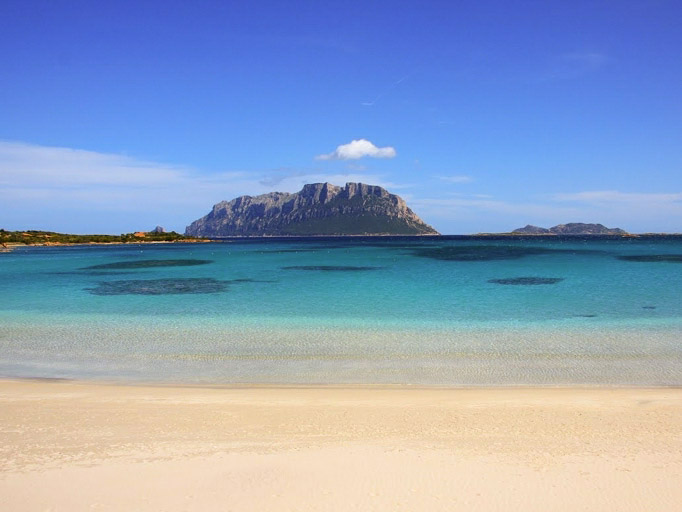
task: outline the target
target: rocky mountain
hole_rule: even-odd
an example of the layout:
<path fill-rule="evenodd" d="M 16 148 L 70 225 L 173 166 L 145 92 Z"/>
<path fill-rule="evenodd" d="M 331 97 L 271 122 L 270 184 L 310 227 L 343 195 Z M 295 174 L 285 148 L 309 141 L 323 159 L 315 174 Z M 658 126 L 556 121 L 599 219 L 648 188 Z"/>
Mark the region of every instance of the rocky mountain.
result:
<path fill-rule="evenodd" d="M 515 230 L 511 233 L 518 234 L 537 234 L 560 235 L 625 235 L 629 233 L 619 228 L 608 228 L 601 224 L 575 223 L 557 225 L 549 229 L 530 225 Z"/>
<path fill-rule="evenodd" d="M 243 196 L 216 204 L 207 215 L 191 223 L 186 229 L 186 234 L 191 236 L 214 237 L 220 236 L 307 235 L 436 235 L 437 231 L 425 223 L 408 207 L 403 199 L 387 191 L 381 187 L 359 183 L 347 183 L 344 188 L 327 183 L 306 184 L 298 193 L 273 192 L 253 197 Z"/>
<path fill-rule="evenodd" d="M 522 228 L 515 229 L 512 233 L 521 234 L 551 234 L 549 229 L 536 226 L 529 224 Z"/>

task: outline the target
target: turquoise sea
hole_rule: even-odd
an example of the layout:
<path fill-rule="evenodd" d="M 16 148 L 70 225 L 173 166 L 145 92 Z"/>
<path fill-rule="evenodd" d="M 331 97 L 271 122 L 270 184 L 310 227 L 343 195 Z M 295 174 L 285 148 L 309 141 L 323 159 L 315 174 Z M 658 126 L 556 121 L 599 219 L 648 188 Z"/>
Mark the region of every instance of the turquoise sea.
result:
<path fill-rule="evenodd" d="M 27 247 L 0 254 L 0 376 L 198 384 L 391 384 L 440 386 L 535 385 L 682 386 L 682 237 L 599 238 L 411 237 L 352 238 L 264 239 L 227 240 L 202 244 L 150 244 L 107 246 Z"/>

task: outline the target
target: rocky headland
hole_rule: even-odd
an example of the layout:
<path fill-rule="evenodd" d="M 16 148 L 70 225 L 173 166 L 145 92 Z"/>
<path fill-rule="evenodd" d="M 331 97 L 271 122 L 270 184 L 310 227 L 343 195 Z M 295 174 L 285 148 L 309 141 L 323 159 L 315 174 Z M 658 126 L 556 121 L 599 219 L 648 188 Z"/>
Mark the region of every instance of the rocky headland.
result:
<path fill-rule="evenodd" d="M 438 235 L 437 231 L 422 221 L 407 205 L 403 199 L 379 186 L 348 182 L 343 188 L 329 183 L 305 184 L 302 190 L 296 193 L 273 192 L 257 196 L 243 196 L 216 204 L 207 215 L 191 223 L 186 229 L 185 235 L 207 237 L 240 236 L 303 236 L 326 235 Z"/>

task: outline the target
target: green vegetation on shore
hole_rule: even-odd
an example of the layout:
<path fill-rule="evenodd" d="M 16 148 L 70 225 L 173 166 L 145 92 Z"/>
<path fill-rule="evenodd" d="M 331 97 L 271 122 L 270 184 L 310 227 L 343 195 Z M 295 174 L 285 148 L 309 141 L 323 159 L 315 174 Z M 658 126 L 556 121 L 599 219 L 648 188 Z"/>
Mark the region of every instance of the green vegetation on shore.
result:
<path fill-rule="evenodd" d="M 102 235 L 98 234 L 88 235 L 67 234 L 45 231 L 34 230 L 20 231 L 7 231 L 0 228 L 0 244 L 48 245 L 59 244 L 94 244 L 117 243 L 130 243 L 200 241 L 201 239 L 194 237 L 182 235 L 175 232 L 145 232 L 127 233 L 119 235 Z"/>

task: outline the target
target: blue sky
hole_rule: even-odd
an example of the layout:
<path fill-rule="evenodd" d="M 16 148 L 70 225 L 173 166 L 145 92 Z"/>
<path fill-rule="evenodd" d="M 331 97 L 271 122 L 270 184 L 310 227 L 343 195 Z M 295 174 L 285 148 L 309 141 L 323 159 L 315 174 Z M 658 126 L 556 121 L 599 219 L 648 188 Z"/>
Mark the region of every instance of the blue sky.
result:
<path fill-rule="evenodd" d="M 47 229 L 66 232 L 119 233 L 162 226 L 180 231 L 222 199 L 277 190 L 295 192 L 305 183 L 360 181 L 384 186 L 405 198 L 418 215 L 445 234 L 511 230 L 529 223 L 547 227 L 564 222 L 599 222 L 634 232 L 655 231 L 682 232 L 682 3 L 675 1 L 575 1 L 319 2 L 118 1 L 114 2 L 5 0 L 0 11 L 0 227 L 7 229 Z"/>

